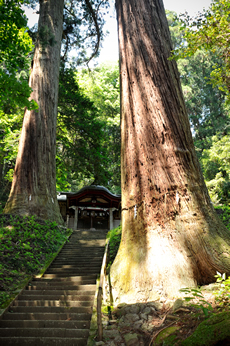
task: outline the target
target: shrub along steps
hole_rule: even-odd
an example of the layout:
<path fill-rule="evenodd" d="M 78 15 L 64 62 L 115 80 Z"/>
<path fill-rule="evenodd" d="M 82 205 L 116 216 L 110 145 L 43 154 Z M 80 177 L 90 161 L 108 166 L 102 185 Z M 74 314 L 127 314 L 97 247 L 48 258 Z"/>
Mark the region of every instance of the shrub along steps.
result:
<path fill-rule="evenodd" d="M 74 231 L 71 237 L 50 266 L 45 273 L 42 278 L 34 278 L 26 287 L 3 315 L 0 321 L 0 345 L 20 345 L 27 346 L 31 345 L 35 346 L 46 345 L 66 345 L 86 346 L 89 333 L 90 323 L 96 288 L 96 279 L 99 274 L 104 252 L 105 241 L 106 235 L 105 231 Z"/>

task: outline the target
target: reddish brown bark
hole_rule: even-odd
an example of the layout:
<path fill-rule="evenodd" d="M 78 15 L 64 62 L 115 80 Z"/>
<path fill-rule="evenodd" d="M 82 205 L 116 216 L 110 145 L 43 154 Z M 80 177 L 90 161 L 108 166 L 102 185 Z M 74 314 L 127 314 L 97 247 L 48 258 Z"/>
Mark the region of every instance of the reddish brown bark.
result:
<path fill-rule="evenodd" d="M 22 130 L 12 186 L 9 198 L 4 211 L 8 213 L 15 213 L 23 215 L 36 215 L 42 218 L 55 220 L 58 222 L 62 222 L 56 195 L 56 166 L 55 162 L 56 146 L 56 125 L 58 94 L 58 88 L 60 57 L 60 51 L 63 26 L 63 12 L 64 0 L 40 0 L 39 20 L 38 29 L 38 38 L 35 50 L 32 69 L 29 83 L 33 90 L 31 98 L 37 102 L 39 109 L 25 112 Z"/>
<path fill-rule="evenodd" d="M 116 0 L 119 36 L 120 61 L 121 94 L 122 180 L 122 226 L 123 230 L 121 246 L 112 269 L 113 286 L 120 300 L 156 299 L 161 295 L 176 296 L 179 288 L 213 281 L 216 270 L 230 273 L 230 240 L 229 233 L 216 216 L 209 197 L 196 156 L 180 83 L 180 79 L 176 63 L 168 60 L 172 48 L 168 26 L 162 0 Z"/>

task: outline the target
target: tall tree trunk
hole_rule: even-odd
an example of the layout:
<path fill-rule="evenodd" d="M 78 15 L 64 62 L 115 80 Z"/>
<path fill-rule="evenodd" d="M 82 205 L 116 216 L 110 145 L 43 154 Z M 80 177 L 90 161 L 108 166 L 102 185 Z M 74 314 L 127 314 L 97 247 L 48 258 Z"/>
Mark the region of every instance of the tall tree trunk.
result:
<path fill-rule="evenodd" d="M 122 241 L 116 258 L 111 270 L 112 285 L 115 298 L 120 301 L 133 302 L 140 300 L 153 300 L 163 296 L 173 297 L 177 295 L 180 288 L 213 282 L 216 271 L 230 273 L 230 235 L 215 213 L 206 188 L 195 152 L 188 118 L 185 107 L 176 62 L 168 60 L 172 49 L 169 31 L 162 0 L 116 0 L 119 37 L 120 61 L 121 94 L 122 178 Z"/>
<path fill-rule="evenodd" d="M 39 109 L 25 112 L 22 130 L 12 186 L 9 198 L 5 208 L 4 212 L 25 215 L 36 215 L 42 218 L 54 220 L 58 222 L 62 222 L 56 195 L 56 166 L 55 162 L 56 146 L 56 124 L 57 112 L 60 51 L 63 28 L 63 12 L 64 0 L 40 0 L 40 4 L 38 30 L 38 38 L 35 50 L 32 69 L 30 77 L 30 85 L 33 90 L 31 98 L 37 102 Z"/>

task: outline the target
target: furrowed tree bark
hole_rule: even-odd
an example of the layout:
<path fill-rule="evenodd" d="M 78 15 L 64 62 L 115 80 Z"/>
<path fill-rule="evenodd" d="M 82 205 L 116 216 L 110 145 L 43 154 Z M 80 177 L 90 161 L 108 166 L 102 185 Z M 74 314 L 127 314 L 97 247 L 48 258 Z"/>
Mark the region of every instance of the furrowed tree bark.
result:
<path fill-rule="evenodd" d="M 33 90 L 31 98 L 37 102 L 39 109 L 30 111 L 27 109 L 25 112 L 19 147 L 11 190 L 4 212 L 25 215 L 36 215 L 42 218 L 54 220 L 60 223 L 63 222 L 61 217 L 57 200 L 56 187 L 56 165 L 55 161 L 56 147 L 56 127 L 59 73 L 61 41 L 63 28 L 63 12 L 64 0 L 40 0 L 40 4 L 38 30 L 38 36 L 29 83 Z"/>
<path fill-rule="evenodd" d="M 121 93 L 121 130 L 122 142 L 121 147 L 122 163 L 122 240 L 117 256 L 111 270 L 113 292 L 115 300 L 129 302 L 153 300 L 163 297 L 176 297 L 180 288 L 205 284 L 215 281 L 214 276 L 216 271 L 230 273 L 230 239 L 229 232 L 219 220 L 214 210 L 208 194 L 196 156 L 180 83 L 176 62 L 168 60 L 172 49 L 169 31 L 162 0 L 116 0 L 119 37 Z"/>

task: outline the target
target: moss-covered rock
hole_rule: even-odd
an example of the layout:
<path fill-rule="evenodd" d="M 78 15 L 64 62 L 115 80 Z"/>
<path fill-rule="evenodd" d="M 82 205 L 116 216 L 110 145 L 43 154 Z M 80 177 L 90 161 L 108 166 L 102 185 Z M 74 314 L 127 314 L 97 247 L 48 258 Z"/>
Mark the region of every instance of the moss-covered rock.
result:
<path fill-rule="evenodd" d="M 177 331 L 177 330 L 181 328 L 178 326 L 169 326 L 161 331 L 158 335 L 153 344 L 157 346 L 158 345 L 162 345 L 162 343 L 168 345 L 170 345 L 167 342 L 168 337 L 170 336 L 170 341 L 171 339 L 171 334 L 172 334 Z"/>
<path fill-rule="evenodd" d="M 230 341 L 230 312 L 221 312 L 213 315 L 208 319 L 204 321 L 199 325 L 194 333 L 189 337 L 181 343 L 181 346 L 209 346 L 216 345 L 219 341 L 223 342 L 222 345 L 225 345 L 227 341 Z"/>

